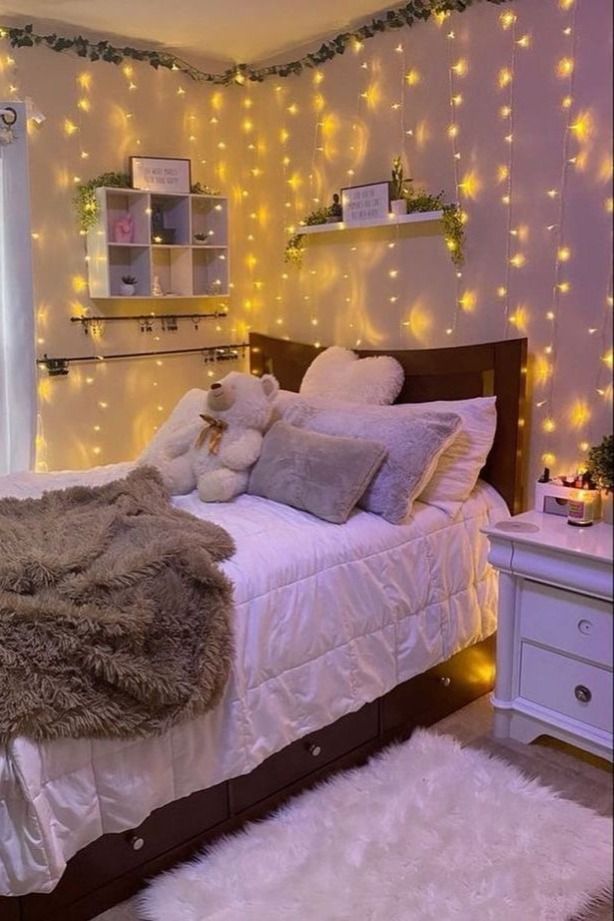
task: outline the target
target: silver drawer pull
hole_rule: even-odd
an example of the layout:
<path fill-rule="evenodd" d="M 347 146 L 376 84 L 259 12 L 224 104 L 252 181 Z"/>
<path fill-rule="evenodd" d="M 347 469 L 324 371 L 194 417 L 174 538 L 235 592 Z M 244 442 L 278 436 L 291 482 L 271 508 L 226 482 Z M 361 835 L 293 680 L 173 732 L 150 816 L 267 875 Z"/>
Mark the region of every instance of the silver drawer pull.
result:
<path fill-rule="evenodd" d="M 321 746 L 316 743 L 309 743 L 307 746 L 307 750 L 310 755 L 315 758 L 319 757 L 322 752 Z"/>
<path fill-rule="evenodd" d="M 591 691 L 587 687 L 583 685 L 579 685 L 575 687 L 574 693 L 577 700 L 583 703 L 587 703 L 591 701 L 592 695 Z"/>
<path fill-rule="evenodd" d="M 440 679 L 440 683 L 445 687 L 449 687 L 451 683 L 451 678 L 446 676 L 442 676 Z"/>
<path fill-rule="evenodd" d="M 134 851 L 140 851 L 144 846 L 145 842 L 144 838 L 137 835 L 133 835 L 129 837 L 128 842 L 131 847 Z"/>
<path fill-rule="evenodd" d="M 580 633 L 584 635 L 589 635 L 592 633 L 592 629 L 593 625 L 591 621 L 586 619 L 581 619 L 578 623 L 577 627 Z"/>

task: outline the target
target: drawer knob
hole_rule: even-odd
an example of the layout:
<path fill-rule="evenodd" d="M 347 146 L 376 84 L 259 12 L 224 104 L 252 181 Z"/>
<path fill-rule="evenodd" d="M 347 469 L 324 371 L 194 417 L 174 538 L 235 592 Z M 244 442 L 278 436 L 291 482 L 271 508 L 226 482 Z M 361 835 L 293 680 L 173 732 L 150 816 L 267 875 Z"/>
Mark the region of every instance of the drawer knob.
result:
<path fill-rule="evenodd" d="M 134 851 L 140 851 L 144 846 L 145 842 L 144 838 L 137 835 L 131 835 L 128 840 L 129 844 Z"/>
<path fill-rule="evenodd" d="M 592 630 L 592 622 L 586 619 L 581 619 L 578 623 L 578 628 L 579 632 L 585 635 L 591 634 Z"/>
<path fill-rule="evenodd" d="M 309 743 L 307 746 L 307 750 L 310 755 L 315 758 L 319 757 L 322 751 L 321 746 L 316 743 Z"/>
<path fill-rule="evenodd" d="M 587 703 L 591 701 L 592 695 L 591 691 L 584 685 L 577 685 L 574 692 L 577 700 L 583 703 Z"/>
<path fill-rule="evenodd" d="M 451 678 L 447 676 L 442 676 L 440 679 L 440 683 L 445 687 L 449 687 L 451 683 Z"/>

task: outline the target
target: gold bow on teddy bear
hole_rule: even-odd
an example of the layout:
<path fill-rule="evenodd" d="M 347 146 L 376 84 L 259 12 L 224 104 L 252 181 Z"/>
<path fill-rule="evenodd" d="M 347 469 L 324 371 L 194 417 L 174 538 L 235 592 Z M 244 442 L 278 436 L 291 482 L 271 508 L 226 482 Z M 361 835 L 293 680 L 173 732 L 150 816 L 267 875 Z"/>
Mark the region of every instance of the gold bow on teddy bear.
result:
<path fill-rule="evenodd" d="M 196 447 L 201 447 L 206 441 L 210 435 L 208 454 L 218 455 L 223 432 L 229 427 L 226 421 L 204 414 L 200 414 L 200 418 L 205 422 L 205 426 L 199 434 L 196 441 Z"/>

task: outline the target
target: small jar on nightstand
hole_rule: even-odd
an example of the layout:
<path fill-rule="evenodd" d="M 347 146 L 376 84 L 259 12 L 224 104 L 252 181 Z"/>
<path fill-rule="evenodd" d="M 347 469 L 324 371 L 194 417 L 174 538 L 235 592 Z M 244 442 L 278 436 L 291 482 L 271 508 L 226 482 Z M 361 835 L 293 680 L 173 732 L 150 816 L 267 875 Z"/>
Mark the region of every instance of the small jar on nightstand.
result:
<path fill-rule="evenodd" d="M 495 735 L 528 743 L 541 735 L 549 735 L 582 748 L 594 754 L 612 760 L 612 668 L 613 528 L 600 522 L 589 528 L 570 528 L 565 518 L 536 512 L 528 512 L 484 529 L 490 540 L 489 562 L 499 571 L 499 589 L 496 686 L 492 702 L 495 709 Z"/>

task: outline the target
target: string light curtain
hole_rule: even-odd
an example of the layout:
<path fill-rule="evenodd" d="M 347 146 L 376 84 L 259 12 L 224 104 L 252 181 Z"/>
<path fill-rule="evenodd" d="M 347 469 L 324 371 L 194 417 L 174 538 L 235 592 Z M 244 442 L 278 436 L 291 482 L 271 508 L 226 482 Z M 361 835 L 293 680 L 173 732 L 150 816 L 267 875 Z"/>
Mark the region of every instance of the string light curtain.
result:
<path fill-rule="evenodd" d="M 33 464 L 36 417 L 36 391 L 33 299 L 26 117 L 24 104 L 12 102 L 8 106 L 0 102 L 0 124 L 7 128 L 2 112 L 11 120 L 16 115 L 10 133 L 4 129 L 0 146 L 0 474 L 29 469 Z"/>

